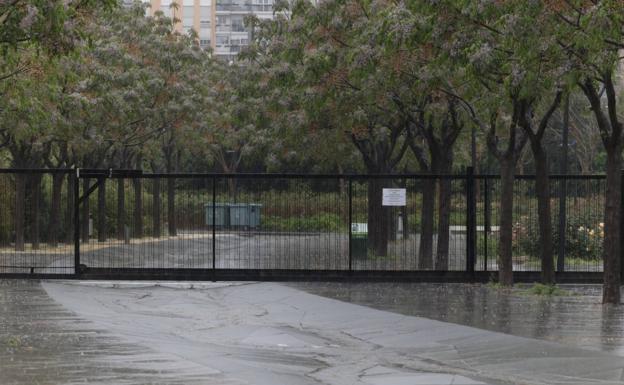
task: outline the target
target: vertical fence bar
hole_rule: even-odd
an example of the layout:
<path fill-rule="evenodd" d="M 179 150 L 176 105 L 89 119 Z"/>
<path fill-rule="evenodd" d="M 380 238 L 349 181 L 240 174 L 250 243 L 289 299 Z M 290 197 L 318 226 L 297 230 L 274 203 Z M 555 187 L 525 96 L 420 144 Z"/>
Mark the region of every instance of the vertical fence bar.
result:
<path fill-rule="evenodd" d="M 348 227 L 349 231 L 348 236 L 348 270 L 351 271 L 352 269 L 352 179 L 350 176 L 348 179 Z"/>
<path fill-rule="evenodd" d="M 98 237 L 98 242 L 106 242 L 105 226 L 106 227 L 106 177 L 98 177 L 98 221 L 97 225 Z"/>
<path fill-rule="evenodd" d="M 565 257 L 566 235 L 566 224 L 567 220 L 566 215 L 567 185 L 567 180 L 566 178 L 567 172 L 569 137 L 569 114 L 570 110 L 569 105 L 569 94 L 565 97 L 563 109 L 563 119 L 562 150 L 560 167 L 560 172 L 565 177 L 561 181 L 559 200 L 559 210 L 558 237 L 559 241 L 558 246 L 557 271 L 560 272 L 565 272 Z"/>
<path fill-rule="evenodd" d="M 476 206 L 474 178 L 474 167 L 467 167 L 466 190 L 467 209 L 466 224 L 466 271 L 471 274 L 474 274 L 475 267 L 476 231 Z"/>
<path fill-rule="evenodd" d="M 73 192 L 74 198 L 73 204 L 74 216 L 74 274 L 76 275 L 80 274 L 80 216 L 79 209 L 80 207 L 79 202 L 80 198 L 79 189 L 79 177 L 80 169 L 76 168 L 74 175 Z"/>
<path fill-rule="evenodd" d="M 624 275 L 624 188 L 621 188 L 621 199 L 620 214 L 619 212 L 620 218 L 620 280 Z M 624 170 L 621 170 L 621 177 L 624 181 Z M 604 260 L 603 262 L 603 271 L 604 269 Z"/>
<path fill-rule="evenodd" d="M 483 228 L 484 236 L 483 244 L 484 246 L 484 271 L 488 271 L 488 240 L 490 232 L 490 221 L 489 198 L 489 185 L 487 176 L 485 176 L 483 180 L 484 180 L 484 224 Z"/>
<path fill-rule="evenodd" d="M 212 181 L 212 253 L 213 275 L 213 280 L 215 280 L 216 268 L 216 178 L 217 177 L 213 176 Z"/>
<path fill-rule="evenodd" d="M 557 269 L 558 272 L 565 272 L 565 257 L 566 235 L 566 211 L 567 189 L 567 180 L 564 174 L 564 178 L 559 182 L 561 183 L 559 191 L 559 210 L 558 233 L 558 246 Z"/>

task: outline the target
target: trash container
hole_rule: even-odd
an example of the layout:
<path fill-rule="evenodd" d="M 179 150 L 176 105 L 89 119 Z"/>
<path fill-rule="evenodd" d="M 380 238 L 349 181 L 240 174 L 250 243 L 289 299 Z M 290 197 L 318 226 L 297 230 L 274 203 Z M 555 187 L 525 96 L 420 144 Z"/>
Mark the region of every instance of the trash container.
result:
<path fill-rule="evenodd" d="M 357 233 L 351 233 L 351 251 L 353 259 L 366 259 L 368 256 L 368 233 L 359 232 Z"/>
<path fill-rule="evenodd" d="M 215 203 L 215 226 L 221 228 L 230 226 L 229 219 L 230 219 L 229 210 L 229 203 Z M 213 217 L 212 219 L 213 208 L 211 203 L 205 205 L 205 215 L 206 225 L 211 226 L 213 225 Z"/>
<path fill-rule="evenodd" d="M 230 225 L 234 227 L 253 228 L 257 228 L 260 226 L 262 205 L 253 203 L 237 203 L 229 205 L 229 219 Z"/>

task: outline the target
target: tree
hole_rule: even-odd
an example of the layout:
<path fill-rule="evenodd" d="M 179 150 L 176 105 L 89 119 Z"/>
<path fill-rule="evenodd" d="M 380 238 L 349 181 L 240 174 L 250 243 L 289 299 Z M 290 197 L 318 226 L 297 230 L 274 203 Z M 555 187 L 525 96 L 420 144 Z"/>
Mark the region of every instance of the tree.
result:
<path fill-rule="evenodd" d="M 181 150 L 185 144 L 185 136 L 198 121 L 202 100 L 198 88 L 204 72 L 202 68 L 208 61 L 208 55 L 200 49 L 194 35 L 184 36 L 174 31 L 174 21 L 158 13 L 153 17 L 144 17 L 145 7 L 137 3 L 133 8 L 102 13 L 101 23 L 93 26 L 92 32 L 95 37 L 93 47 L 85 51 L 88 64 L 84 74 L 88 80 L 81 91 L 90 101 L 88 135 L 93 146 L 87 153 L 90 167 L 101 167 L 107 163 L 110 167 L 129 168 L 142 168 L 144 160 L 157 172 L 163 169 L 168 172 L 177 171 Z M 142 183 L 140 178 L 134 178 L 132 182 L 134 193 L 134 234 L 140 237 L 144 233 L 142 215 Z M 126 225 L 124 182 L 120 179 L 117 186 L 117 237 L 123 239 Z M 170 234 L 175 235 L 174 179 L 168 178 L 168 213 Z M 160 235 L 160 216 L 157 212 L 153 225 L 154 235 Z M 156 207 L 160 206 L 159 179 L 153 188 L 156 193 Z M 100 196 L 99 207 L 103 207 L 104 196 Z M 98 234 L 104 233 L 103 225 Z"/>
<path fill-rule="evenodd" d="M 452 173 L 454 161 L 454 146 L 468 120 L 463 105 L 455 94 L 460 91 L 465 71 L 450 56 L 449 47 L 452 43 L 452 29 L 454 17 L 441 12 L 437 7 L 426 2 L 417 1 L 406 4 L 393 4 L 386 7 L 379 18 L 379 24 L 373 27 L 375 40 L 379 42 L 380 59 L 376 66 L 386 74 L 386 83 L 392 84 L 388 88 L 400 114 L 407 119 L 407 141 L 422 171 L 435 175 L 443 175 Z M 448 269 L 451 205 L 451 179 L 440 177 L 436 179 L 425 179 L 423 183 L 419 264 L 420 268 L 429 268 L 433 265 L 432 252 L 436 181 L 438 186 L 438 220 L 435 268 L 441 270 Z"/>
<path fill-rule="evenodd" d="M 48 67 L 54 64 L 38 63 L 38 67 L 30 66 L 28 71 L 15 75 L 10 83 L 6 82 L 0 83 L 2 87 L 2 92 L 5 96 L 0 103 L 0 143 L 7 148 L 11 156 L 11 167 L 21 169 L 42 168 L 50 152 L 50 144 L 49 139 L 51 127 L 48 123 L 52 117 L 49 107 L 51 100 L 48 93 L 54 92 L 55 83 L 52 77 L 48 77 Z M 25 239 L 26 200 L 28 196 L 31 202 L 30 229 L 30 239 L 33 249 L 39 248 L 39 210 L 41 183 L 41 174 L 15 174 L 15 244 L 16 250 L 24 250 Z M 32 62 L 37 62 L 33 57 Z"/>
<path fill-rule="evenodd" d="M 74 1 L 54 0 L 43 1 L 35 0 L 8 0 L 0 3 L 0 69 L 0 81 L 5 80 L 25 71 L 29 68 L 29 61 L 24 59 L 23 50 L 27 47 L 44 51 L 46 55 L 53 56 L 64 54 L 73 49 L 77 43 L 82 40 L 84 27 L 90 22 L 92 13 L 95 9 L 104 8 L 109 8 L 118 3 L 116 0 L 78 0 Z"/>
<path fill-rule="evenodd" d="M 620 303 L 621 260 L 620 229 L 621 225 L 622 151 L 624 147 L 624 134 L 621 120 L 618 115 L 620 100 L 618 92 L 618 72 L 621 68 L 621 50 L 624 46 L 624 9 L 619 1 L 606 1 L 584 2 L 578 1 L 558 3 L 553 9 L 559 20 L 558 43 L 572 60 L 578 85 L 589 102 L 597 124 L 606 153 L 606 184 L 604 230 L 604 270 L 603 303 Z"/>
<path fill-rule="evenodd" d="M 498 254 L 499 280 L 503 285 L 511 285 L 513 281 L 512 243 L 513 209 L 513 188 L 517 162 L 520 158 L 526 141 L 530 142 L 536 166 L 536 187 L 538 199 L 542 269 L 542 280 L 546 283 L 554 283 L 554 271 L 550 206 L 550 187 L 548 173 L 548 160 L 543 145 L 543 139 L 549 120 L 561 101 L 561 92 L 555 89 L 560 86 L 566 62 L 554 38 L 548 39 L 553 29 L 552 15 L 542 3 L 500 3 L 476 4 L 467 2 L 452 9 L 458 20 L 454 34 L 460 42 L 453 47 L 458 53 L 457 57 L 466 64 L 468 77 L 475 87 L 462 97 L 472 113 L 474 122 L 487 134 L 488 151 L 499 161 L 501 177 L 499 250 Z M 467 30 L 473 31 L 467 36 L 457 36 Z"/>
<path fill-rule="evenodd" d="M 381 43 L 375 36 L 375 30 L 383 21 L 369 3 L 358 1 L 340 1 L 324 2 L 315 6 L 303 0 L 290 4 L 284 14 L 279 14 L 274 21 L 260 23 L 254 52 L 249 57 L 267 70 L 270 86 L 280 90 L 275 96 L 273 105 L 280 107 L 282 111 L 297 112 L 303 119 L 305 129 L 330 129 L 345 133 L 360 154 L 367 172 L 373 174 L 391 174 L 403 158 L 408 148 L 406 136 L 407 119 L 400 114 L 391 98 L 390 88 L 395 83 L 386 81 Z M 389 237 L 390 211 L 381 206 L 382 188 L 392 183 L 381 178 L 372 178 L 367 185 L 369 229 L 369 242 L 376 255 L 385 256 Z"/>
<path fill-rule="evenodd" d="M 241 59 L 234 63 L 229 64 L 216 62 L 206 69 L 204 91 L 207 97 L 206 103 L 211 108 L 204 108 L 204 127 L 202 134 L 207 154 L 212 157 L 224 173 L 237 173 L 243 159 L 253 153 L 256 147 L 260 147 L 269 135 L 268 128 L 268 119 L 264 111 L 264 98 L 257 81 L 262 74 L 253 64 Z M 236 179 L 228 178 L 229 195 L 235 199 L 237 194 Z"/>

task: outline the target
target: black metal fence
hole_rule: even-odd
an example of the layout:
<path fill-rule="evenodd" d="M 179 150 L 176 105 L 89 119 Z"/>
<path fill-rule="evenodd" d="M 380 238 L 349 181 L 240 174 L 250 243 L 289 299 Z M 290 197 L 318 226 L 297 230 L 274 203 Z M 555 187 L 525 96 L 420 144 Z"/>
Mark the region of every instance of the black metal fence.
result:
<path fill-rule="evenodd" d="M 322 279 L 389 279 L 484 280 L 497 269 L 498 225 L 500 179 L 493 175 L 473 175 L 471 170 L 462 175 L 384 175 L 152 174 L 120 170 L 0 170 L 0 276 L 88 277 L 93 278 L 293 279 L 303 277 Z M 551 181 L 551 204 L 558 274 L 561 279 L 566 271 L 584 279 L 598 279 L 602 268 L 602 230 L 605 176 L 552 176 Z M 517 176 L 514 188 L 513 268 L 521 279 L 534 279 L 540 268 L 538 241 L 539 235 L 534 176 Z"/>

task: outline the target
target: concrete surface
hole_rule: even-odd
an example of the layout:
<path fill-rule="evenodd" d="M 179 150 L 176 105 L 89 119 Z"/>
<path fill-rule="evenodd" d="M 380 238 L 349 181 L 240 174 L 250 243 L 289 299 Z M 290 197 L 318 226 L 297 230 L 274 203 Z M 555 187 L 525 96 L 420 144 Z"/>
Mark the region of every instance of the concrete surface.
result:
<path fill-rule="evenodd" d="M 236 384 L 279 385 L 320 384 L 409 385 L 460 384 L 623 384 L 624 358 L 610 352 L 590 350 L 384 311 L 321 297 L 282 284 L 268 283 L 153 282 L 48 282 L 0 280 L 0 384 Z M 387 289 L 376 298 L 387 298 L 392 291 Z M 430 292 L 421 289 L 420 294 L 435 298 Z"/>
<path fill-rule="evenodd" d="M 254 283 L 233 285 L 199 286 L 192 290 L 161 287 L 126 287 L 121 283 L 106 283 L 86 285 L 45 282 L 44 287 L 52 298 L 82 318 L 132 344 L 168 354 L 198 365 L 206 371 L 206 383 L 275 384 L 463 384 L 478 383 L 497 384 L 623 384 L 624 358 L 607 352 L 589 350 L 383 311 L 316 296 L 280 284 Z"/>
<path fill-rule="evenodd" d="M 0 385 L 113 384 L 205 384 L 205 368 L 191 361 L 181 359 L 171 353 L 161 352 L 130 342 L 103 329 L 69 311 L 49 297 L 38 281 L 0 280 Z"/>
<path fill-rule="evenodd" d="M 298 282 L 287 285 L 318 295 L 406 315 L 417 316 L 520 336 L 541 339 L 587 349 L 607 351 L 624 357 L 624 306 L 601 305 L 602 285 L 559 285 L 565 295 L 549 296 L 532 295 L 527 291 L 528 285 L 518 285 L 512 290 L 502 290 L 479 284 L 425 283 L 379 283 Z"/>
<path fill-rule="evenodd" d="M 308 232 L 270 233 L 251 231 L 221 232 L 216 234 L 216 268 L 348 270 L 348 233 L 312 233 Z M 176 237 L 132 239 L 130 245 L 112 238 L 102 243 L 92 238 L 87 244 L 81 244 L 81 262 L 89 267 L 104 268 L 176 268 L 203 269 L 212 268 L 212 232 L 182 232 Z M 35 273 L 59 274 L 73 274 L 73 247 L 52 248 L 42 243 L 40 250 L 17 252 L 9 248 L 0 250 L 0 273 L 29 273 L 32 266 Z M 418 270 L 419 234 L 413 234 L 407 239 L 389 242 L 387 256 L 368 259 L 353 257 L 352 268 L 356 270 Z M 449 270 L 465 270 L 465 235 L 453 232 L 450 237 Z M 514 271 L 539 271 L 539 264 L 535 259 L 531 262 L 518 256 L 514 260 Z M 581 266 L 567 266 L 568 271 L 600 271 L 603 267 L 596 262 Z M 490 256 L 488 263 L 488 270 L 496 270 L 496 261 Z M 481 269 L 484 264 L 480 256 L 477 269 Z M 436 241 L 434 236 L 434 250 Z"/>

